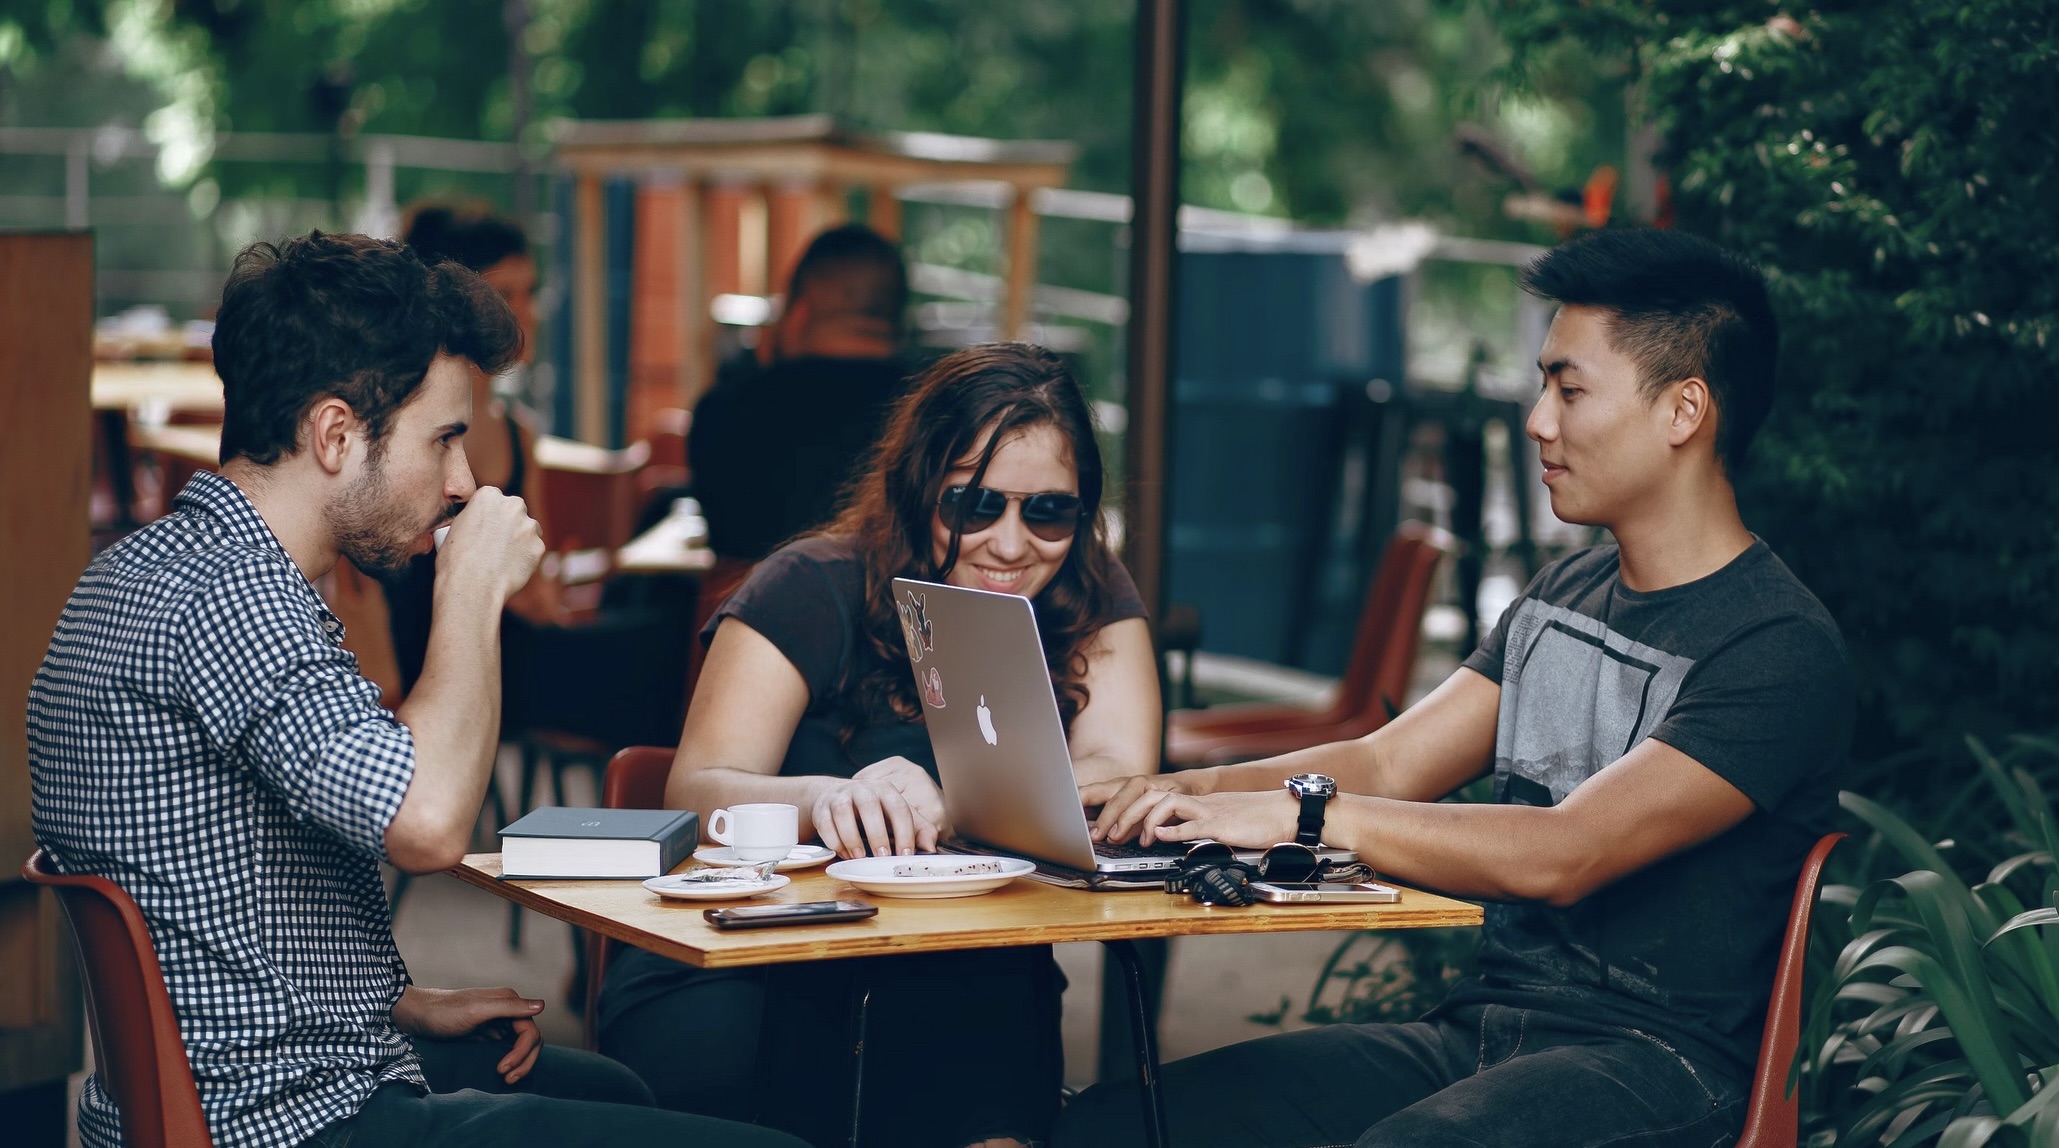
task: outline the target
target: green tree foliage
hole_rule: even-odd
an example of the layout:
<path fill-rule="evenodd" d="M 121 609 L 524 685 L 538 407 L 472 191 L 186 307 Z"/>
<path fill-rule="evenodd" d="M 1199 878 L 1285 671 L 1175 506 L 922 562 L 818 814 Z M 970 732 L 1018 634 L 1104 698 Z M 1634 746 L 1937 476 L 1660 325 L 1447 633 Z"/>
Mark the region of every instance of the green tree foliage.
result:
<path fill-rule="evenodd" d="M 1621 157 L 1620 70 L 1573 44 L 1554 50 L 1521 92 L 1506 92 L 1495 71 L 1507 53 L 1483 0 L 1194 0 L 1190 13 L 1185 185 L 1189 202 L 1329 224 L 1372 217 L 1428 216 L 1463 234 L 1548 238 L 1500 214 L 1506 179 L 1462 157 L 1451 141 L 1458 123 L 1484 123 L 1552 188 L 1577 187 L 1595 165 Z M 1074 185 L 1116 191 L 1127 189 L 1133 0 L 1047 0 L 1031 5 L 949 0 L 642 0 L 529 0 L 519 47 L 529 60 L 535 119 L 769 115 L 830 111 L 862 130 L 924 130 L 1013 138 L 1065 138 L 1081 145 Z M 0 0 L 0 115 L 8 82 L 70 37 L 100 37 L 127 28 L 129 67 L 149 56 L 152 82 L 215 131 L 367 132 L 510 139 L 509 44 L 504 0 Z M 277 194 L 321 194 L 320 172 L 235 174 L 231 195 L 276 183 Z"/>
<path fill-rule="evenodd" d="M 1841 621 L 1862 689 L 1861 751 L 1957 738 L 1959 732 L 2035 728 L 2051 713 L 2059 676 L 2059 484 L 2054 477 L 2059 367 L 2059 84 L 2059 7 L 2037 0 L 1835 0 L 1785 16 L 1765 3 L 1685 0 L 1504 1 L 1505 27 L 1521 55 L 1570 37 L 1599 52 L 1627 52 L 1641 67 L 1646 99 L 1667 140 L 1661 161 L 1678 187 L 1680 224 L 1748 252 L 1771 272 L 1784 322 L 1783 392 L 1742 485 L 1748 517 Z M 1899 779 L 1905 789 L 1926 783 L 1921 765 Z"/>

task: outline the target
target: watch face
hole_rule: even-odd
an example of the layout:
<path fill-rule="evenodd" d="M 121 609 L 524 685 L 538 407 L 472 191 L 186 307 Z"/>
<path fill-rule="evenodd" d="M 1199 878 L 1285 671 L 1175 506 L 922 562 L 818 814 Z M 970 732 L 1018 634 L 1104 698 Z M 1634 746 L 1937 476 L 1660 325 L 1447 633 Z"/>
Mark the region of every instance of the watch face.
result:
<path fill-rule="evenodd" d="M 1333 797 L 1337 791 L 1337 784 L 1334 779 L 1326 775 L 1310 773 L 1297 775 L 1289 778 L 1286 786 L 1300 796 L 1315 796 L 1327 798 Z"/>

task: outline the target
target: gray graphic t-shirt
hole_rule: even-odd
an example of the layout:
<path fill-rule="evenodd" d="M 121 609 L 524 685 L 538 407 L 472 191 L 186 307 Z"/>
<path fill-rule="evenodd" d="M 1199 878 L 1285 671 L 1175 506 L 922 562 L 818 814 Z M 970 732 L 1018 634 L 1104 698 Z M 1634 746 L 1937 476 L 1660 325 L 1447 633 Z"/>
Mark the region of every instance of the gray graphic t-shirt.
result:
<path fill-rule="evenodd" d="M 1836 774 L 1844 759 L 1852 722 L 1851 681 L 1841 637 L 1826 610 L 1763 543 L 1757 541 L 1727 567 L 1695 582 L 1647 593 L 1624 586 L 1614 545 L 1582 551 L 1542 571 L 1465 665 L 1502 685 L 1495 757 L 1495 801 L 1550 807 L 1647 738 L 1657 738 L 1718 774 L 1757 806 L 1744 822 L 1712 841 L 1649 866 L 1566 909 L 1533 902 L 1489 905 L 1482 937 L 1480 976 L 1457 987 L 1453 999 L 1540 1009 L 1636 1030 L 1711 1068 L 1743 1078 L 1755 1060 L 1773 971 L 1801 859 L 1834 819 Z"/>

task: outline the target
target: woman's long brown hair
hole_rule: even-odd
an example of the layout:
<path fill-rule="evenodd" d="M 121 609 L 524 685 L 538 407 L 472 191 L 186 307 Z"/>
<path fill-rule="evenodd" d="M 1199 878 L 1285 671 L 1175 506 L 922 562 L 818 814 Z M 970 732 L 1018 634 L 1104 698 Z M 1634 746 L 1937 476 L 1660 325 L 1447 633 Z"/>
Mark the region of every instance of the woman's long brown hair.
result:
<path fill-rule="evenodd" d="M 1056 576 L 1031 600 L 1062 716 L 1067 727 L 1088 702 L 1086 647 L 1106 621 L 1114 600 L 1110 588 L 1112 566 L 1100 513 L 1104 472 L 1084 391 L 1068 366 L 1050 351 L 1030 344 L 1006 343 L 968 347 L 933 363 L 892 410 L 869 467 L 847 487 L 842 511 L 824 533 L 852 538 L 866 573 L 853 707 L 844 717 L 846 741 L 859 726 L 896 720 L 913 723 L 922 716 L 890 581 L 897 576 L 942 582 L 957 559 L 962 531 L 955 522 L 943 563 L 935 561 L 931 529 L 946 474 L 968 460 L 975 467 L 971 485 L 979 485 L 999 444 L 1037 426 L 1052 426 L 1064 437 L 1077 471 L 1081 513 L 1072 544 Z M 975 458 L 982 434 L 992 431 Z"/>

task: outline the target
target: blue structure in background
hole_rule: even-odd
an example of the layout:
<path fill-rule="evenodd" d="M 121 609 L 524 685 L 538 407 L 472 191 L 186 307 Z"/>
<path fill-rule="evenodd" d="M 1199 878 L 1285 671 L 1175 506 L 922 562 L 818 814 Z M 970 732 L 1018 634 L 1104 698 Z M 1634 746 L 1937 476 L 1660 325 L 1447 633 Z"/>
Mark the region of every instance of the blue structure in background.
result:
<path fill-rule="evenodd" d="M 1389 449 L 1381 449 L 1385 398 L 1401 394 L 1405 359 L 1401 279 L 1356 282 L 1345 267 L 1341 236 L 1299 232 L 1276 243 L 1244 241 L 1209 250 L 1203 237 L 1182 238 L 1170 499 L 1170 602 L 1200 609 L 1203 648 L 1336 675 L 1344 667 L 1366 587 L 1398 511 Z"/>
<path fill-rule="evenodd" d="M 636 181 L 624 178 L 602 182 L 605 303 L 604 307 L 606 411 L 604 445 L 615 448 L 624 446 L 630 371 Z M 553 206 L 558 218 L 558 247 L 554 255 L 569 286 L 559 294 L 553 314 L 552 356 L 555 378 L 550 410 L 552 434 L 578 439 L 577 390 L 577 330 L 570 270 L 578 265 L 575 182 L 566 176 L 553 179 Z"/>

